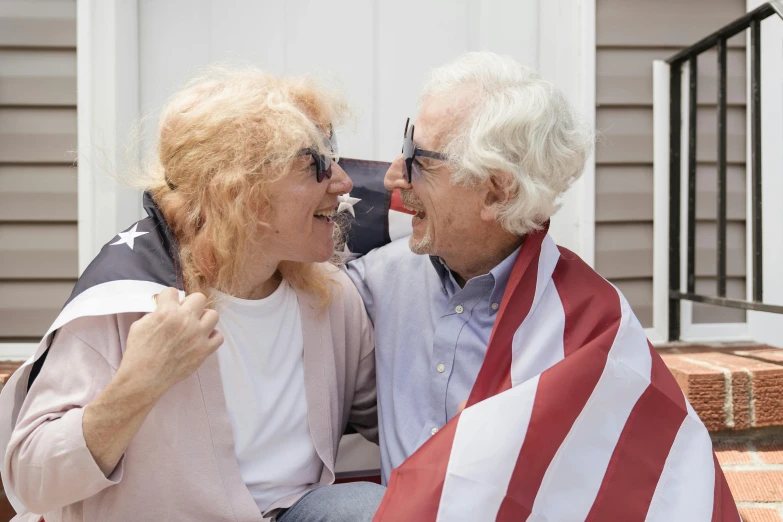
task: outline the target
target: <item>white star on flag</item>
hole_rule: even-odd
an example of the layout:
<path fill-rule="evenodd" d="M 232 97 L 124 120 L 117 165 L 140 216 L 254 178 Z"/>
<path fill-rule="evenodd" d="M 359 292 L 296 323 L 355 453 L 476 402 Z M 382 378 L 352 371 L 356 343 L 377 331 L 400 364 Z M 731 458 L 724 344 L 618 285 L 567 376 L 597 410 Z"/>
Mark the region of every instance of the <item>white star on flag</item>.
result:
<path fill-rule="evenodd" d="M 339 195 L 338 198 L 339 205 L 338 208 L 337 213 L 339 213 L 347 210 L 354 218 L 355 215 L 354 205 L 362 200 L 360 199 L 351 197 L 350 194 Z"/>
<path fill-rule="evenodd" d="M 113 245 L 127 244 L 132 251 L 134 247 L 134 242 L 135 238 L 148 233 L 149 232 L 137 232 L 138 222 L 129 231 L 125 232 L 121 232 L 117 235 L 121 238 L 119 240 L 110 244 Z"/>

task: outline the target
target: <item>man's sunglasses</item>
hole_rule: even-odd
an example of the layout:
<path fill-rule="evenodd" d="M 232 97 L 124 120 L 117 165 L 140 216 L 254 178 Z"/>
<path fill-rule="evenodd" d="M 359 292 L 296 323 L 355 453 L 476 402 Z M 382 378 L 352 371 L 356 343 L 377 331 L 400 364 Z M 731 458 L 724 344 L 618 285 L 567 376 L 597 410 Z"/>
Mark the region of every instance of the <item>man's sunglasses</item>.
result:
<path fill-rule="evenodd" d="M 314 161 L 316 169 L 316 179 L 319 184 L 326 178 L 330 179 L 332 175 L 332 171 L 331 167 L 333 158 L 328 155 L 319 153 L 317 149 L 311 147 L 300 150 L 298 155 L 303 156 L 310 155 Z M 324 137 L 324 146 L 336 155 L 338 151 L 336 135 L 332 130 L 329 137 Z M 339 161 L 339 157 L 335 157 L 333 161 Z"/>
<path fill-rule="evenodd" d="M 415 126 L 410 123 L 410 117 L 406 120 L 402 152 L 403 158 L 405 163 L 408 183 L 412 183 L 412 174 L 414 167 L 414 161 L 416 156 L 420 156 L 444 161 L 447 160 L 447 156 L 439 152 L 431 151 L 419 148 L 414 145 L 414 136 Z"/>

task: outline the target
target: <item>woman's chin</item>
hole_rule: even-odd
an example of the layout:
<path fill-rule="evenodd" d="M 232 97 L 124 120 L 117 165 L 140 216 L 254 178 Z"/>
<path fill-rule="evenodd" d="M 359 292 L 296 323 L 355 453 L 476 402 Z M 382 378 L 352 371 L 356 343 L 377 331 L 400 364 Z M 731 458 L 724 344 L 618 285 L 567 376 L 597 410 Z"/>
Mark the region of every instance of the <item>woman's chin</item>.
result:
<path fill-rule="evenodd" d="M 334 253 L 334 240 L 330 238 L 329 241 L 319 244 L 317 249 L 313 249 L 308 256 L 310 262 L 319 263 L 327 262 L 333 257 Z"/>

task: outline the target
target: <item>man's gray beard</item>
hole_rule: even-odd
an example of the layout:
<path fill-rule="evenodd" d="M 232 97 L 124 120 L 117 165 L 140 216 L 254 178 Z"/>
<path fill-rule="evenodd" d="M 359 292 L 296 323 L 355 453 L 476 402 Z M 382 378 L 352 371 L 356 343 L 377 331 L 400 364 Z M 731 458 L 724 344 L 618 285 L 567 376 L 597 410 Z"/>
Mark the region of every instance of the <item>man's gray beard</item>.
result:
<path fill-rule="evenodd" d="M 427 228 L 425 232 L 425 236 L 420 240 L 415 240 L 413 236 L 410 237 L 409 242 L 409 248 L 413 253 L 422 255 L 434 253 L 431 251 L 432 241 L 431 235 L 429 232 L 429 227 L 427 224 Z"/>

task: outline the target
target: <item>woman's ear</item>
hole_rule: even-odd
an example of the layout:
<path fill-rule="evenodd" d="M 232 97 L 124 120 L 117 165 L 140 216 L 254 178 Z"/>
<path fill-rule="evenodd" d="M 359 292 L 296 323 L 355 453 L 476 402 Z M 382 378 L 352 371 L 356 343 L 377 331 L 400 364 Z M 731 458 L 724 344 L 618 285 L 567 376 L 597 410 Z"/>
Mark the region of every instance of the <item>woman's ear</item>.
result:
<path fill-rule="evenodd" d="M 498 213 L 509 200 L 513 197 L 511 185 L 511 179 L 510 175 L 504 172 L 492 172 L 489 177 L 484 188 L 485 190 L 485 199 L 480 214 L 482 220 L 487 221 L 496 221 Z"/>

